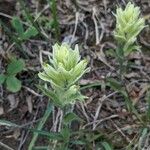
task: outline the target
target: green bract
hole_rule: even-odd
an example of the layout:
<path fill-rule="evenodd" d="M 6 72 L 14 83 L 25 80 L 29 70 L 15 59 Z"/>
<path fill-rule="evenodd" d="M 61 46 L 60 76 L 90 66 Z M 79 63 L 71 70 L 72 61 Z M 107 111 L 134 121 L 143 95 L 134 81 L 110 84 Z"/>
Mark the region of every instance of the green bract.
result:
<path fill-rule="evenodd" d="M 85 68 L 87 67 L 87 60 L 80 60 L 79 49 L 78 51 L 78 46 L 75 47 L 75 50 L 71 49 L 70 46 L 65 43 L 61 44 L 63 45 L 55 44 L 53 47 L 53 55 L 51 61 L 50 59 L 50 64 L 43 64 L 43 66 L 42 66 L 44 71 L 38 74 L 39 76 L 42 80 L 50 82 L 54 91 L 55 97 L 57 97 L 57 105 L 63 106 L 70 103 L 74 103 L 76 99 L 83 98 L 83 97 L 80 93 L 78 88 L 75 84 L 80 78 L 82 75 L 89 71 L 89 68 Z M 55 102 L 56 104 L 56 100 L 55 98 Z"/>
<path fill-rule="evenodd" d="M 119 46 L 123 46 L 123 50 L 126 57 L 130 52 L 131 52 L 136 49 L 138 49 L 138 47 L 135 43 L 137 39 L 137 36 L 145 26 L 145 22 L 144 19 L 139 17 L 140 13 L 140 11 L 139 7 L 135 7 L 131 2 L 129 2 L 124 11 L 122 8 L 118 8 L 115 17 L 116 15 L 116 24 L 115 37 L 118 42 L 121 45 Z"/>

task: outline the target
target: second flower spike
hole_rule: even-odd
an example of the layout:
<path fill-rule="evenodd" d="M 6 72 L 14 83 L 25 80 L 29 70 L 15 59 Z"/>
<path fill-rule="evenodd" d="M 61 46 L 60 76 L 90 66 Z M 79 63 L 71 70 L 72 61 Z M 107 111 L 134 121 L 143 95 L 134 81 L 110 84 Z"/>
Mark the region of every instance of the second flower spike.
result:
<path fill-rule="evenodd" d="M 138 34 L 142 31 L 145 26 L 145 22 L 143 18 L 140 18 L 140 8 L 135 6 L 130 2 L 129 2 L 124 10 L 121 8 L 117 8 L 116 15 L 115 13 L 116 18 L 116 22 L 115 37 L 118 43 L 123 51 L 125 56 L 126 56 L 132 52 L 133 50 L 138 49 L 139 49 L 137 45 L 135 43 L 137 39 Z"/>

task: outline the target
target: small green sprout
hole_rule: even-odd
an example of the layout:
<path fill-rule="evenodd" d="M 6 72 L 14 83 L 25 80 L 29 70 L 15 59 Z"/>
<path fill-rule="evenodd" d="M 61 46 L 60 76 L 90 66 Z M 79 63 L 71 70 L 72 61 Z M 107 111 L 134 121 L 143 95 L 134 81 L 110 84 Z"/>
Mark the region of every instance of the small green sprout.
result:
<path fill-rule="evenodd" d="M 76 44 L 75 50 L 71 49 L 70 46 L 65 43 L 61 44 L 63 45 L 55 44 L 53 47 L 53 55 L 51 60 L 50 61 L 50 65 L 48 64 L 43 64 L 42 68 L 43 66 L 44 71 L 38 74 L 41 79 L 45 81 L 50 82 L 52 87 L 54 90 L 52 98 L 56 105 L 63 106 L 67 105 L 68 104 L 73 103 L 78 99 L 82 100 L 80 99 L 86 98 L 80 94 L 79 90 L 79 86 L 76 85 L 76 83 L 85 73 L 89 71 L 89 68 L 87 68 L 87 60 L 79 60 L 81 59 L 79 53 L 78 47 Z M 54 99 L 55 96 L 55 101 Z"/>
<path fill-rule="evenodd" d="M 121 8 L 117 8 L 116 15 L 115 13 L 116 21 L 116 26 L 115 33 L 115 37 L 122 50 L 123 50 L 124 56 L 127 56 L 134 50 L 140 49 L 139 48 L 135 43 L 137 39 L 138 34 L 142 31 L 145 26 L 145 23 L 144 18 L 140 18 L 140 9 L 139 7 L 135 7 L 131 2 L 129 2 L 124 10 Z"/>
<path fill-rule="evenodd" d="M 15 30 L 17 34 L 18 38 L 18 40 L 23 41 L 30 39 L 32 37 L 36 36 L 38 33 L 37 29 L 33 26 L 28 27 L 26 30 L 24 29 L 23 24 L 20 19 L 21 18 L 15 17 L 13 17 L 12 22 L 11 22 L 13 27 Z"/>

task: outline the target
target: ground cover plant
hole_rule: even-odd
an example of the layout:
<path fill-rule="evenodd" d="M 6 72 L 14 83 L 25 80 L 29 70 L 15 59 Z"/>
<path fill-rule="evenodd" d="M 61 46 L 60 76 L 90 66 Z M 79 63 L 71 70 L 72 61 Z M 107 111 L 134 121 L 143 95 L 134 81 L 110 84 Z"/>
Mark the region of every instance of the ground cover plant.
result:
<path fill-rule="evenodd" d="M 12 58 L 10 63 L 8 65 L 7 69 L 6 74 L 0 74 L 0 84 L 2 84 L 6 82 L 7 89 L 11 91 L 12 92 L 16 92 L 20 90 L 21 86 L 21 82 L 15 77 L 17 73 L 21 72 L 24 68 L 25 64 L 24 66 L 24 61 L 20 59 L 18 61 L 16 58 Z"/>
<path fill-rule="evenodd" d="M 124 1 L 114 1 L 78 0 L 74 1 L 68 0 L 47 0 L 41 1 L 5 0 L 0 3 L 0 38 L 1 36 L 0 54 L 0 149 L 17 150 L 121 150 L 146 150 L 150 149 L 150 130 L 149 126 L 150 122 L 150 73 L 149 66 L 150 62 L 149 53 L 150 44 L 149 33 L 150 33 L 149 26 L 150 21 L 149 14 L 150 3 L 146 0 Z"/>

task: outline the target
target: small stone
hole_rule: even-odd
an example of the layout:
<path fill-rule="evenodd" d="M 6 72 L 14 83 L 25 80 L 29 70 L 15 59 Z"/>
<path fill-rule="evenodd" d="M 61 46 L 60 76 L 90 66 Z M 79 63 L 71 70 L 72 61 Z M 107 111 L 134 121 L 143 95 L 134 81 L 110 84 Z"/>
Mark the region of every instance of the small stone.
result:
<path fill-rule="evenodd" d="M 127 110 L 126 109 L 122 109 L 122 112 L 127 112 Z"/>
<path fill-rule="evenodd" d="M 0 116 L 4 114 L 4 110 L 2 106 L 0 106 Z"/>

